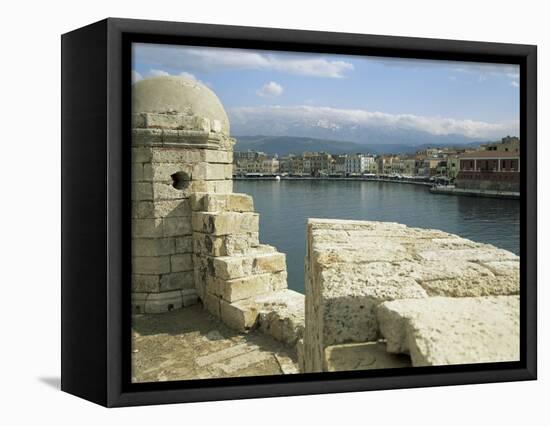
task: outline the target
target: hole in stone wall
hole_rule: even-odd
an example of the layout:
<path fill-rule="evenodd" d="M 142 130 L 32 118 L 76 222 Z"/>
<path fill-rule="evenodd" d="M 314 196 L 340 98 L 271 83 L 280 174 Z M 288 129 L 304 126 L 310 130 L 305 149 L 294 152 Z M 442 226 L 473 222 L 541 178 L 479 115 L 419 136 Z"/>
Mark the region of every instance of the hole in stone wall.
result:
<path fill-rule="evenodd" d="M 169 304 L 167 308 L 168 308 L 168 311 L 170 311 L 174 309 L 174 305 L 173 304 Z"/>
<path fill-rule="evenodd" d="M 191 178 L 186 172 L 178 172 L 171 175 L 172 181 L 173 181 L 172 186 L 176 189 L 182 190 L 187 188 L 189 185 Z"/>

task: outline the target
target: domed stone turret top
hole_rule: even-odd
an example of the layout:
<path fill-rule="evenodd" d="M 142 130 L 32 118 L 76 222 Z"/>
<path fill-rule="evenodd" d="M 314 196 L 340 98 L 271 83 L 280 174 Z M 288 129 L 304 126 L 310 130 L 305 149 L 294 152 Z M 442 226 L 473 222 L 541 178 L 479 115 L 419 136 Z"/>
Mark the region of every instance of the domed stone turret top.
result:
<path fill-rule="evenodd" d="M 145 79 L 133 84 L 132 101 L 132 110 L 134 114 L 144 113 L 180 115 L 209 120 L 212 130 L 229 136 L 229 120 L 221 102 L 214 92 L 203 84 L 187 78 L 175 76 L 162 76 Z"/>

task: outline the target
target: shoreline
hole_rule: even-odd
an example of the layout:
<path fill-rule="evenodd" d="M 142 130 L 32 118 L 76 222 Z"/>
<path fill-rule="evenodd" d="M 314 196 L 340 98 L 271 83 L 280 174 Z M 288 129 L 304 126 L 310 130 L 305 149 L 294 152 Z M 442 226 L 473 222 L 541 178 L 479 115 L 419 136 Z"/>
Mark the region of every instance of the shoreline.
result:
<path fill-rule="evenodd" d="M 452 187 L 438 186 L 434 186 L 430 188 L 430 193 L 434 194 L 443 195 L 467 196 L 474 197 L 498 198 L 503 199 L 513 199 L 520 200 L 520 192 L 501 191 L 489 190 L 467 189 L 463 189 Z"/>
<path fill-rule="evenodd" d="M 368 177 L 335 177 L 287 176 L 280 176 L 280 180 L 275 176 L 234 176 L 232 180 L 239 181 L 330 181 L 353 181 L 378 182 L 404 184 L 423 186 L 428 187 L 430 194 L 442 195 L 480 197 L 506 199 L 512 199 L 519 200 L 520 196 L 519 192 L 500 191 L 491 190 L 461 189 L 450 186 L 437 185 L 433 182 L 405 179 L 378 178 Z"/>
<path fill-rule="evenodd" d="M 433 182 L 418 181 L 414 180 L 381 178 L 357 177 L 318 177 L 304 176 L 300 177 L 296 176 L 280 176 L 281 181 L 285 180 L 294 181 L 292 180 L 301 181 L 311 181 L 315 180 L 324 181 L 356 181 L 379 182 L 384 182 L 419 185 L 430 187 L 434 185 Z M 232 180 L 245 181 L 259 180 L 266 181 L 274 181 L 279 180 L 274 176 L 252 176 L 248 177 L 242 176 L 234 176 Z"/>

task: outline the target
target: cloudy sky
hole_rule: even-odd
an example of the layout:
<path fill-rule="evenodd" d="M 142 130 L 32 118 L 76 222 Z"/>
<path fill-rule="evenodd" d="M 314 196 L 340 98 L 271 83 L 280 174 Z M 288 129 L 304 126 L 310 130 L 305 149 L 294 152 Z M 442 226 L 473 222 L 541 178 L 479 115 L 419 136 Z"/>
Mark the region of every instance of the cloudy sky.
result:
<path fill-rule="evenodd" d="M 505 65 L 417 60 L 306 53 L 287 53 L 268 51 L 143 44 L 135 44 L 133 50 L 133 81 L 159 75 L 181 75 L 196 79 L 206 84 L 219 96 L 231 119 L 232 131 L 235 135 L 258 134 L 285 134 L 299 128 L 302 135 L 309 128 L 326 128 L 337 134 L 340 129 L 378 127 L 427 132 L 436 135 L 457 134 L 473 138 L 494 139 L 510 134 L 517 135 L 519 131 L 519 66 Z"/>

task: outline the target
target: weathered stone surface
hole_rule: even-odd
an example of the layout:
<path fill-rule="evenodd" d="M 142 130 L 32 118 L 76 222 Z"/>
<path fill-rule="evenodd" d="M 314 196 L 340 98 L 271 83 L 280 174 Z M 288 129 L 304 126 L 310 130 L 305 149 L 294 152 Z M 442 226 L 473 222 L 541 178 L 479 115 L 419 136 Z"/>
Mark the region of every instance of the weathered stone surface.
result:
<path fill-rule="evenodd" d="M 193 262 L 191 254 L 180 254 L 176 255 L 172 255 L 170 258 L 171 264 L 171 272 L 175 272 L 192 271 L 193 269 Z"/>
<path fill-rule="evenodd" d="M 192 235 L 191 223 L 189 219 L 190 218 L 167 217 L 163 219 L 163 235 L 166 237 L 174 237 Z"/>
<path fill-rule="evenodd" d="M 198 297 L 197 293 L 195 289 L 184 289 L 181 291 L 182 297 L 182 301 L 183 307 L 186 307 L 191 306 L 198 303 Z"/>
<path fill-rule="evenodd" d="M 253 297 L 259 295 L 267 293 L 272 291 L 272 287 L 270 274 L 261 274 L 259 275 L 253 275 L 230 280 L 225 280 L 220 278 L 214 277 L 207 279 L 206 290 L 221 297 L 228 302 L 232 302 Z"/>
<path fill-rule="evenodd" d="M 191 270 L 187 270 L 183 272 L 174 272 L 167 274 L 161 276 L 159 281 L 157 285 L 160 284 L 160 291 L 167 291 L 183 289 L 194 289 L 194 272 Z"/>
<path fill-rule="evenodd" d="M 259 215 L 255 213 L 224 212 L 220 213 L 202 212 L 194 212 L 192 216 L 192 223 L 194 232 L 200 232 L 216 236 L 234 234 L 257 233 L 259 226 Z"/>
<path fill-rule="evenodd" d="M 257 325 L 258 313 L 256 306 L 251 303 L 245 303 L 241 304 L 231 303 L 221 300 L 221 318 L 224 323 L 233 329 L 242 332 L 248 331 Z"/>
<path fill-rule="evenodd" d="M 132 318 L 132 382 L 150 382 L 250 376 L 273 375 L 295 373 L 296 356 L 292 348 L 287 347 L 258 331 L 252 331 L 244 335 L 227 327 L 220 321 L 215 319 L 199 306 L 193 306 L 159 315 L 137 315 Z"/>
<path fill-rule="evenodd" d="M 172 292 L 154 293 L 150 293 L 145 303 L 145 313 L 161 313 L 170 311 L 176 309 L 180 309 L 183 305 L 181 291 L 170 291 Z"/>
<path fill-rule="evenodd" d="M 425 299 L 431 296 L 443 296 L 462 297 L 519 294 L 519 258 L 511 253 L 486 244 L 476 243 L 441 231 L 412 228 L 399 224 L 374 222 L 310 219 L 308 226 L 308 235 L 306 261 L 306 319 L 307 329 L 304 341 L 308 371 L 323 371 L 325 355 L 324 347 L 345 343 L 374 341 L 379 337 L 380 331 L 375 309 L 382 302 L 401 299 Z"/>
<path fill-rule="evenodd" d="M 519 296 L 491 296 L 489 297 L 461 298 L 434 297 L 416 300 L 400 300 L 382 303 L 377 309 L 377 315 L 382 334 L 387 340 L 387 351 L 395 353 L 409 353 L 414 366 L 461 364 L 514 361 L 519 360 Z"/>
<path fill-rule="evenodd" d="M 144 181 L 143 180 L 143 164 L 141 163 L 132 163 L 131 178 L 132 182 Z"/>
<path fill-rule="evenodd" d="M 222 318 L 226 324 L 239 331 L 246 331 L 253 328 L 258 328 L 275 339 L 293 347 L 303 335 L 304 325 L 304 295 L 291 290 L 285 289 L 231 303 L 222 300 Z"/>
<path fill-rule="evenodd" d="M 204 291 L 202 299 L 203 305 L 206 310 L 211 314 L 217 318 L 220 318 L 221 314 L 220 309 L 220 299 L 219 297 L 208 292 Z"/>
<path fill-rule="evenodd" d="M 254 302 L 258 306 L 259 316 L 259 324 L 260 328 L 263 332 L 288 345 L 293 346 L 303 337 L 305 323 L 304 314 L 304 309 L 305 303 L 303 295 L 294 291 L 285 289 L 266 295 L 255 298 Z"/>
<path fill-rule="evenodd" d="M 144 275 L 132 274 L 132 292 L 142 292 L 146 293 L 153 292 L 159 292 L 159 275 Z"/>
<path fill-rule="evenodd" d="M 156 163 L 168 163 L 191 164 L 201 161 L 201 153 L 202 149 L 197 149 L 169 147 L 156 147 L 151 151 L 150 160 Z"/>
<path fill-rule="evenodd" d="M 218 163 L 233 164 L 233 151 L 215 150 L 209 149 L 201 150 L 201 160 L 211 163 Z"/>
<path fill-rule="evenodd" d="M 214 236 L 207 234 L 196 232 L 193 233 L 194 252 L 200 254 L 215 256 L 231 256 L 245 253 L 249 248 L 259 246 L 259 237 L 257 232 L 241 234 L 233 234 L 222 236 Z"/>
<path fill-rule="evenodd" d="M 154 196 L 153 189 L 153 185 L 148 182 L 134 182 L 132 185 L 132 192 L 131 196 L 132 200 L 138 201 L 149 200 L 153 200 Z"/>
<path fill-rule="evenodd" d="M 132 308 L 132 313 L 135 314 L 141 314 L 145 313 L 145 304 L 148 297 L 149 293 L 145 292 L 141 293 L 142 292 L 132 292 L 131 298 Z"/>
<path fill-rule="evenodd" d="M 207 180 L 217 180 L 232 179 L 232 165 L 226 164 L 219 164 L 213 163 L 201 162 L 193 165 L 191 175 L 192 179 Z"/>
<path fill-rule="evenodd" d="M 330 346 L 325 349 L 324 366 L 324 371 L 334 372 L 339 371 L 352 371 L 361 370 L 384 369 L 411 367 L 411 361 L 408 356 L 392 354 L 387 352 L 385 343 L 381 342 L 367 342 L 361 343 L 345 344 Z"/>
<path fill-rule="evenodd" d="M 174 76 L 163 76 L 141 80 L 133 85 L 132 113 L 154 113 L 153 117 L 160 115 L 185 115 L 204 119 L 196 124 L 194 128 L 205 130 L 203 121 L 208 119 L 214 129 L 219 126 L 219 131 L 227 135 L 229 134 L 229 121 L 226 113 L 220 101 L 213 91 L 197 81 Z M 174 124 L 177 119 L 172 119 L 170 127 L 181 128 L 184 123 Z"/>
<path fill-rule="evenodd" d="M 257 254 L 253 248 L 246 255 L 226 256 L 214 258 L 213 261 L 214 272 L 216 276 L 225 279 L 232 279 L 246 276 L 256 274 L 268 273 L 286 271 L 286 266 L 285 255 L 282 253 L 274 252 Z"/>
<path fill-rule="evenodd" d="M 175 239 L 171 238 L 136 238 L 132 240 L 132 250 L 134 256 L 160 256 L 174 254 L 175 252 Z"/>
<path fill-rule="evenodd" d="M 131 161 L 134 163 L 144 163 L 149 162 L 152 160 L 153 156 L 153 151 L 151 147 L 132 147 L 131 152 Z"/>
<path fill-rule="evenodd" d="M 187 235 L 189 236 L 177 237 L 175 239 L 175 252 L 178 253 L 193 253 L 193 239 L 192 235 Z"/>
<path fill-rule="evenodd" d="M 158 238 L 163 236 L 163 219 L 133 219 L 132 222 L 132 238 Z"/>
<path fill-rule="evenodd" d="M 153 197 L 148 199 L 154 199 L 155 201 L 162 200 L 182 200 L 189 197 L 189 191 L 180 190 L 175 188 L 172 182 L 155 182 L 148 185 L 152 185 Z"/>
<path fill-rule="evenodd" d="M 132 259 L 132 270 L 134 274 L 162 274 L 170 272 L 170 256 L 144 257 L 140 257 L 134 256 Z"/>
<path fill-rule="evenodd" d="M 192 207 L 194 211 L 213 212 L 254 212 L 252 199 L 249 195 L 232 193 L 233 194 L 199 193 L 195 193 L 190 198 Z"/>

